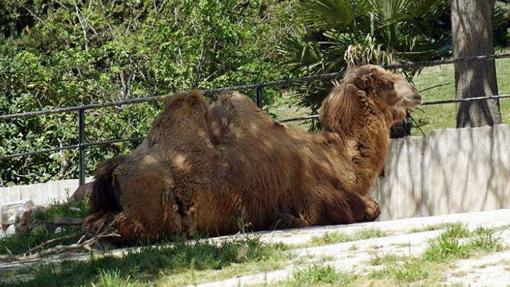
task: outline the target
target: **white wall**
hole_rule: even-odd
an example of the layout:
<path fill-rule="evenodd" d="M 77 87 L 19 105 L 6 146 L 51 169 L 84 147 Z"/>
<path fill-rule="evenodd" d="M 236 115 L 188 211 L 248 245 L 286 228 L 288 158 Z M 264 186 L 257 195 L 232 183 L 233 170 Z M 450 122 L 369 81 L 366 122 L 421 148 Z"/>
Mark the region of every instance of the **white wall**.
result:
<path fill-rule="evenodd" d="M 32 200 L 35 204 L 42 205 L 51 203 L 55 201 L 60 201 L 70 197 L 79 185 L 77 179 L 69 179 L 67 180 L 54 181 L 43 183 L 0 188 L 0 205 L 3 203 L 14 202 L 24 200 Z"/>
<path fill-rule="evenodd" d="M 491 127 L 436 130 L 426 137 L 410 137 L 403 139 L 393 140 L 390 148 L 385 166 L 385 176 L 380 178 L 375 187 L 374 195 L 379 201 L 382 208 L 381 219 L 387 219 L 489 210 L 504 208 L 510 208 L 510 126 L 504 125 Z"/>

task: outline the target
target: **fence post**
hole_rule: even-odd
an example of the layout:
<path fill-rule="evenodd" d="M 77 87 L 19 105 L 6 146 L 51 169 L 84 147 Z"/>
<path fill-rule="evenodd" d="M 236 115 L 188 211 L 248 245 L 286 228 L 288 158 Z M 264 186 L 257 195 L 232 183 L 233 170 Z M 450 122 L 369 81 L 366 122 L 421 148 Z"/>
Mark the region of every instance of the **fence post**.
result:
<path fill-rule="evenodd" d="M 259 108 L 262 108 L 263 102 L 263 93 L 262 88 L 263 90 L 263 85 L 258 85 L 256 89 L 256 103 Z"/>
<path fill-rule="evenodd" d="M 85 183 L 85 146 L 83 145 L 85 141 L 85 117 L 84 112 L 86 111 L 82 108 L 80 108 L 78 112 L 78 117 L 79 139 L 79 144 L 78 142 L 79 150 L 79 184 L 81 185 Z"/>

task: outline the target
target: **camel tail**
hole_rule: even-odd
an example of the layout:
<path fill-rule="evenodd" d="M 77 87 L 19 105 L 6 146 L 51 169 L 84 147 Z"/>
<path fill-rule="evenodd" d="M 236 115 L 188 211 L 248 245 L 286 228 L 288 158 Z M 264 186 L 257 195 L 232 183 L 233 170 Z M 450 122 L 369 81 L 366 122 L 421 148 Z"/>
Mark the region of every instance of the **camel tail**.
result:
<path fill-rule="evenodd" d="M 119 212 L 123 210 L 120 203 L 120 190 L 113 175 L 113 172 L 118 165 L 124 162 L 127 157 L 125 156 L 118 156 L 104 161 L 99 164 L 95 171 L 95 177 L 89 202 L 90 212 Z"/>

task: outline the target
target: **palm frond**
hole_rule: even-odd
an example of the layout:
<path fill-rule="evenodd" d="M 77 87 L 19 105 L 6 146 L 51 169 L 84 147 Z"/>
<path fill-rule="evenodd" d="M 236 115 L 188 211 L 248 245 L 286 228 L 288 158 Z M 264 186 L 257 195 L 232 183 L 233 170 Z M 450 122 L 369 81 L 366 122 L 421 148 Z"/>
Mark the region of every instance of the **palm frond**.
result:
<path fill-rule="evenodd" d="M 343 30 L 351 24 L 355 17 L 354 11 L 350 1 L 346 0 L 306 0 L 301 4 L 303 17 L 307 24 L 310 25 L 327 29 L 336 29 Z"/>

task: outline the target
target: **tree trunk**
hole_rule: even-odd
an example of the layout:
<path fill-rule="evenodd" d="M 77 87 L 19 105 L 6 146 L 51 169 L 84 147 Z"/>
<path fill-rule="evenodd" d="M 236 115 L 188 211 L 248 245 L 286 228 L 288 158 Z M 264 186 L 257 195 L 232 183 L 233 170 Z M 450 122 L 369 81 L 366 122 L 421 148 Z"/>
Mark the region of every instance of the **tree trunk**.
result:
<path fill-rule="evenodd" d="M 452 11 L 452 32 L 454 57 L 458 58 L 483 55 L 490 55 L 494 53 L 493 45 L 492 16 L 495 0 L 452 0 L 451 13 Z M 475 61 L 461 61 L 455 64 L 455 72 L 456 94 L 456 99 L 487 96 L 490 97 L 498 94 L 496 75 L 495 60 L 477 60 Z M 499 101 L 496 99 L 492 100 L 486 100 L 466 102 L 458 104 L 457 109 L 457 127 L 465 127 L 469 126 L 474 127 L 497 124 L 501 123 L 501 117 L 499 105 Z"/>

